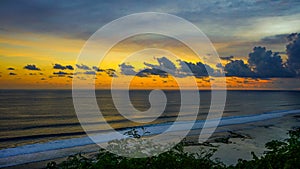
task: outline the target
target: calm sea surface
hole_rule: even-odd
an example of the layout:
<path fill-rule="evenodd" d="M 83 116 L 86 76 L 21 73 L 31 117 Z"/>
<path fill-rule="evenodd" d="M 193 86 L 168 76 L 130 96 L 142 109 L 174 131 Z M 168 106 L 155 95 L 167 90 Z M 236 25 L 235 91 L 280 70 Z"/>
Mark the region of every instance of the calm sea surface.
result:
<path fill-rule="evenodd" d="M 57 140 L 69 138 L 86 136 L 78 121 L 73 105 L 72 94 L 72 90 L 0 90 L 0 149 L 35 143 L 46 142 L 52 140 Z M 228 91 L 225 110 L 223 116 L 238 116 L 256 114 L 280 110 L 291 110 L 300 109 L 300 92 L 292 91 Z M 96 93 L 98 104 L 105 117 L 105 119 L 114 129 L 120 129 L 142 125 L 129 121 L 119 114 L 114 105 L 112 100 L 110 91 L 104 90 L 98 90 Z M 180 95 L 179 91 L 165 91 L 168 100 L 165 112 L 157 119 L 151 123 L 155 124 L 175 121 L 180 107 Z M 136 109 L 143 111 L 147 110 L 150 106 L 148 99 L 149 91 L 139 91 L 130 91 L 131 100 Z M 207 91 L 200 91 L 200 106 L 198 119 L 205 119 L 209 109 L 211 92 Z M 188 113 L 186 119 L 189 120 Z M 91 126 L 94 125 L 91 121 Z"/>

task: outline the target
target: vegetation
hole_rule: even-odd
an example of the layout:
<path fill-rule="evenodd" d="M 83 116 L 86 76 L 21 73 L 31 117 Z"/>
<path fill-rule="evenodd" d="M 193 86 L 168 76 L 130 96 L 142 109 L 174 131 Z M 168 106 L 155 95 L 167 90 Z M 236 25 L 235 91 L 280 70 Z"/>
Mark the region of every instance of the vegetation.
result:
<path fill-rule="evenodd" d="M 184 143 L 180 143 L 167 152 L 155 156 L 144 158 L 129 158 L 118 156 L 103 149 L 100 150 L 96 158 L 87 158 L 80 154 L 71 156 L 65 161 L 59 164 L 52 162 L 47 164 L 47 169 L 108 169 L 112 168 L 129 169 L 169 169 L 191 169 L 200 168 L 223 169 L 282 169 L 300 168 L 300 128 L 298 128 L 293 130 L 289 131 L 289 138 L 283 141 L 274 141 L 268 142 L 265 146 L 269 151 L 265 152 L 263 156 L 258 157 L 252 151 L 253 159 L 249 161 L 239 159 L 237 164 L 234 166 L 225 166 L 223 163 L 211 158 L 215 150 L 202 151 L 198 153 L 188 153 L 184 151 Z M 134 129 L 133 132 L 128 134 L 140 138 L 141 136 Z"/>
<path fill-rule="evenodd" d="M 262 157 L 258 157 L 252 152 L 253 159 L 249 161 L 243 160 L 239 160 L 237 165 L 233 167 L 228 168 L 237 169 L 289 169 L 293 169 L 300 168 L 300 128 L 298 128 L 293 130 L 289 131 L 289 138 L 284 141 L 278 141 L 276 140 L 266 143 L 266 148 L 269 149 Z"/>

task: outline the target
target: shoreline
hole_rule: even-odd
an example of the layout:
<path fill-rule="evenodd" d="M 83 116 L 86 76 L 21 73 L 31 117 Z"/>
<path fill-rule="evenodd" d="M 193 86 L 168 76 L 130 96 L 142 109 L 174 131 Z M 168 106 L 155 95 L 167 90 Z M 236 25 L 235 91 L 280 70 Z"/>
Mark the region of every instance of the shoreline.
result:
<path fill-rule="evenodd" d="M 265 143 L 274 140 L 282 140 L 287 138 L 287 132 L 294 127 L 300 126 L 300 115 L 298 114 L 287 115 L 279 118 L 275 118 L 267 120 L 244 124 L 238 124 L 218 127 L 218 130 L 228 131 L 213 134 L 206 145 L 197 143 L 198 135 L 189 135 L 186 140 L 190 144 L 184 147 L 186 152 L 194 153 L 202 149 L 208 149 L 213 148 L 217 149 L 212 158 L 217 158 L 225 164 L 230 165 L 235 164 L 239 158 L 247 160 L 252 159 L 251 150 L 260 157 L 266 149 L 264 147 Z M 64 160 L 70 155 L 78 154 L 80 152 L 89 156 L 98 152 L 99 146 L 95 144 L 81 146 L 36 153 L 26 157 L 26 155 L 14 156 L 3 159 L 0 159 L 1 166 L 6 169 L 23 168 L 31 168 L 33 169 L 44 168 L 48 162 L 55 161 L 59 163 Z M 26 163 L 35 156 L 41 159 L 37 161 Z M 4 162 L 9 165 L 9 161 L 15 161 L 16 165 L 12 166 L 5 166 Z M 195 129 L 195 133 L 200 132 Z"/>
<path fill-rule="evenodd" d="M 194 145 L 186 146 L 186 152 L 194 153 L 204 148 L 205 149 L 215 148 L 217 150 L 212 157 L 214 159 L 220 159 L 220 161 L 227 165 L 232 165 L 236 164 L 238 159 L 251 160 L 252 158 L 251 152 L 253 152 L 260 157 L 266 151 L 265 144 L 270 141 L 275 140 L 279 140 L 283 141 L 284 139 L 288 138 L 288 131 L 296 127 L 300 127 L 300 115 L 288 115 L 281 118 L 271 119 L 266 121 L 248 124 L 255 127 L 251 128 L 238 130 L 235 130 L 239 126 L 232 126 L 231 131 L 233 130 L 234 132 L 228 132 L 221 135 L 214 135 L 209 142 L 212 146 Z"/>

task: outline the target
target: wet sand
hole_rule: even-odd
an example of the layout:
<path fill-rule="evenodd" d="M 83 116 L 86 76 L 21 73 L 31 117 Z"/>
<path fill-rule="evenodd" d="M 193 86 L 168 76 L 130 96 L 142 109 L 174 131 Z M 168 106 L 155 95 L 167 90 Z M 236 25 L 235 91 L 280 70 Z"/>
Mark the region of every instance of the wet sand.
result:
<path fill-rule="evenodd" d="M 270 141 L 275 140 L 283 140 L 288 138 L 288 131 L 293 128 L 300 127 L 300 115 L 290 115 L 281 118 L 273 119 L 254 123 L 246 124 L 249 128 L 244 129 L 240 129 L 241 127 L 240 125 L 230 126 L 225 127 L 229 132 L 218 134 L 213 135 L 209 142 L 212 146 L 212 147 L 200 145 L 196 145 L 186 146 L 185 150 L 189 152 L 195 153 L 201 149 L 218 149 L 212 157 L 218 159 L 227 165 L 231 165 L 236 164 L 238 159 L 252 160 L 251 152 L 254 152 L 257 156 L 261 156 L 267 149 L 265 148 L 265 144 Z M 196 138 L 191 138 L 189 139 L 193 140 Z"/>
<path fill-rule="evenodd" d="M 288 137 L 287 131 L 295 127 L 300 127 L 300 115 L 289 115 L 282 117 L 253 123 L 249 123 L 241 125 L 234 125 L 223 127 L 219 127 L 217 131 L 226 131 L 215 133 L 208 141 L 209 144 L 198 144 L 198 135 L 192 135 L 187 137 L 186 141 L 190 144 L 185 147 L 185 151 L 194 153 L 198 152 L 202 149 L 218 149 L 212 157 L 218 159 L 228 165 L 235 164 L 239 158 L 247 160 L 253 159 L 251 153 L 252 151 L 259 156 L 263 154 L 266 149 L 264 148 L 264 144 L 272 140 L 283 140 Z M 11 157 L 6 158 L 8 159 L 0 159 L 0 163 L 2 166 L 6 164 L 9 165 L 9 161 L 15 161 L 16 166 L 6 167 L 6 169 L 18 169 L 27 168 L 35 169 L 44 168 L 48 162 L 53 161 L 58 163 L 66 159 L 67 156 L 81 152 L 90 157 L 96 154 L 99 148 L 96 144 L 89 145 L 50 151 L 40 153 L 36 153 L 36 155 L 26 156 L 26 155 Z M 36 161 L 31 159 L 35 156 Z M 33 161 L 35 162 L 25 163 L 28 161 Z"/>

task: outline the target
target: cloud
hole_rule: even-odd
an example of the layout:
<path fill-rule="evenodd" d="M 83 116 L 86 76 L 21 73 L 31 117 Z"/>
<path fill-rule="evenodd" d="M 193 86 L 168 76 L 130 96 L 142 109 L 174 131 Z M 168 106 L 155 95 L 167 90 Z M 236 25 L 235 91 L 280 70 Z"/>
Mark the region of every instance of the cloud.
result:
<path fill-rule="evenodd" d="M 54 75 L 67 75 L 69 73 L 66 72 L 61 71 L 57 72 L 53 72 Z"/>
<path fill-rule="evenodd" d="M 292 71 L 296 72 L 296 73 L 299 77 L 300 73 L 300 33 L 295 33 L 291 34 L 287 37 L 288 41 L 288 43 L 286 47 L 286 51 L 288 56 L 288 60 L 287 62 L 288 66 L 291 70 Z"/>
<path fill-rule="evenodd" d="M 11 72 L 9 74 L 10 76 L 14 76 L 18 74 Z"/>
<path fill-rule="evenodd" d="M 104 72 L 106 70 L 101 69 L 96 66 L 94 66 L 91 68 L 97 72 Z"/>
<path fill-rule="evenodd" d="M 66 75 L 72 75 L 72 73 L 64 72 L 65 71 L 60 71 L 58 72 L 53 72 L 53 75 L 58 75 L 60 77 L 64 77 Z"/>
<path fill-rule="evenodd" d="M 65 67 L 70 70 L 74 70 L 73 66 L 70 65 L 66 65 Z"/>
<path fill-rule="evenodd" d="M 10 68 L 7 68 L 7 70 L 14 70 L 16 69 L 12 67 L 8 67 Z"/>
<path fill-rule="evenodd" d="M 218 68 L 223 68 L 223 65 L 221 63 L 217 63 L 216 66 Z"/>
<path fill-rule="evenodd" d="M 153 69 L 164 70 L 162 71 L 167 72 L 171 74 L 175 74 L 175 73 L 177 69 L 174 63 L 167 58 L 163 56 L 164 57 L 158 58 L 156 59 L 159 65 L 155 65 L 148 63 L 144 62 L 144 66 L 145 65 Z"/>
<path fill-rule="evenodd" d="M 141 71 L 136 74 L 136 76 L 141 77 L 149 77 L 149 73 L 146 72 L 150 70 L 145 69 Z"/>
<path fill-rule="evenodd" d="M 234 61 L 232 60 L 231 62 L 225 65 L 224 70 L 226 72 L 226 76 L 230 76 L 245 77 L 252 77 L 256 74 L 255 73 L 251 71 L 250 67 L 246 64 L 245 64 L 243 60 L 234 60 Z"/>
<path fill-rule="evenodd" d="M 261 43 L 270 44 L 283 44 L 287 42 L 287 38 L 288 34 L 280 34 L 276 35 L 270 36 L 265 37 L 260 40 Z"/>
<path fill-rule="evenodd" d="M 178 74 L 178 70 L 173 62 L 164 56 L 160 58 L 156 58 L 158 65 L 156 65 L 144 62 L 144 65 L 148 67 L 148 68 L 141 71 L 137 74 L 137 76 L 144 77 L 146 77 L 150 75 L 158 75 L 163 78 L 168 77 L 168 74 L 170 74 L 174 76 L 177 76 Z"/>
<path fill-rule="evenodd" d="M 93 1 L 93 3 L 77 0 L 70 2 L 53 3 L 53 1 L 25 1 L 17 0 L 13 1 L 2 1 L 0 8 L 0 18 L 3 29 L 8 30 L 12 28 L 23 31 L 28 31 L 40 33 L 51 33 L 59 36 L 78 37 L 86 40 L 91 34 L 106 23 L 123 16 L 134 13 L 151 11 L 154 12 L 163 12 L 173 14 L 187 19 L 196 24 L 203 25 L 204 32 L 209 32 L 212 36 L 214 33 L 223 34 L 226 29 L 226 35 L 235 33 L 240 27 L 235 25 L 240 25 L 246 27 L 250 22 L 253 19 L 271 16 L 288 16 L 299 12 L 299 1 L 293 0 L 287 2 L 279 1 L 260 1 L 244 0 L 232 1 L 228 0 L 218 1 L 189 1 L 179 0 L 175 2 L 171 1 L 164 1 L 154 0 L 150 2 L 135 0 L 121 2 L 115 1 Z M 132 8 L 124 8 L 128 6 Z"/>
<path fill-rule="evenodd" d="M 299 34 L 292 34 L 286 38 L 290 41 L 287 46 L 288 62 L 284 63 L 280 55 L 279 56 L 280 52 L 272 52 L 272 51 L 260 46 L 254 47 L 252 52 L 248 56 L 248 65 L 242 60 L 232 60 L 233 57 L 225 58 L 220 58 L 231 61 L 225 65 L 224 69 L 227 76 L 247 77 L 258 78 L 292 77 L 295 77 L 296 73 L 294 72 L 300 73 L 300 42 L 299 37 L 298 39 Z M 284 38 L 285 34 L 281 34 L 283 35 L 279 35 L 266 38 L 262 39 L 269 44 L 274 43 L 281 43 L 283 38 Z"/>
<path fill-rule="evenodd" d="M 235 57 L 233 56 L 223 56 L 225 57 L 220 57 L 220 59 L 230 61 Z"/>
<path fill-rule="evenodd" d="M 40 71 L 40 67 L 39 69 L 36 65 L 32 64 L 33 65 L 29 64 L 25 66 L 24 65 L 24 69 L 31 70 Z"/>
<path fill-rule="evenodd" d="M 36 73 L 29 73 L 30 76 L 37 75 Z"/>
<path fill-rule="evenodd" d="M 135 71 L 133 66 L 128 64 L 123 63 L 119 65 L 119 66 L 121 70 L 121 74 L 128 75 L 135 75 L 136 73 L 136 71 Z"/>
<path fill-rule="evenodd" d="M 58 69 L 65 70 L 66 68 L 66 67 L 59 64 L 55 64 L 53 67 L 53 69 Z"/>
<path fill-rule="evenodd" d="M 177 63 L 178 61 L 180 67 L 178 68 L 176 67 L 174 63 L 165 57 L 157 58 L 157 60 L 159 65 L 155 65 L 148 63 L 143 63 L 147 66 L 150 67 L 138 73 L 137 76 L 143 77 L 147 77 L 149 75 L 158 75 L 162 77 L 167 77 L 170 73 L 172 76 L 179 77 L 194 76 L 198 78 L 200 77 L 213 76 L 220 76 L 220 70 L 216 70 L 214 69 L 210 66 L 206 64 L 204 64 L 200 62 L 194 63 L 181 60 L 177 60 Z"/>
<path fill-rule="evenodd" d="M 253 68 L 254 71 L 257 77 L 264 77 L 268 78 L 273 77 L 289 77 L 293 76 L 293 72 L 292 74 L 286 67 L 284 67 L 281 56 L 276 52 L 272 52 L 271 50 L 267 50 L 265 49 L 267 48 L 258 46 L 259 47 L 254 47 L 252 52 L 250 53 L 249 54 L 248 62 L 251 68 Z"/>
<path fill-rule="evenodd" d="M 86 70 L 91 70 L 91 68 L 89 66 L 82 64 L 81 65 L 77 64 L 76 63 L 76 67 L 79 69 Z"/>
<path fill-rule="evenodd" d="M 55 69 L 66 70 L 64 69 L 74 70 L 74 68 L 70 65 L 62 66 L 64 65 L 59 64 L 55 64 L 53 67 L 53 69 Z"/>
<path fill-rule="evenodd" d="M 157 58 L 157 60 L 161 68 L 168 70 L 172 70 L 175 71 L 176 69 L 176 67 L 174 63 L 165 57 L 161 57 L 163 58 Z"/>
<path fill-rule="evenodd" d="M 151 75 L 157 75 L 163 78 L 164 78 L 168 77 L 168 73 L 162 70 L 154 68 L 149 68 L 145 69 L 137 73 L 136 75 L 140 77 L 149 77 Z"/>
<path fill-rule="evenodd" d="M 116 71 L 113 69 L 106 69 L 105 71 L 108 76 L 113 77 L 119 77 L 116 75 Z"/>
<path fill-rule="evenodd" d="M 96 75 L 96 72 L 94 71 L 87 71 L 85 72 L 84 73 L 84 74 L 89 75 Z"/>
<path fill-rule="evenodd" d="M 203 77 L 211 75 L 214 75 L 214 69 L 212 68 L 208 65 L 204 64 L 200 62 L 195 63 L 179 60 L 178 61 L 181 67 L 180 70 L 179 68 L 180 73 L 186 73 L 184 74 L 188 76 L 192 75 L 196 77 Z"/>

